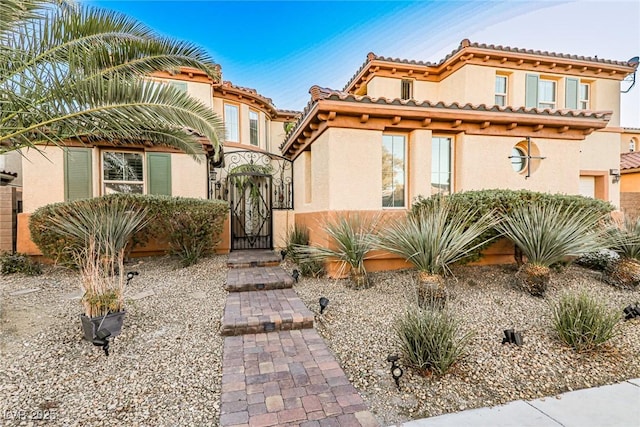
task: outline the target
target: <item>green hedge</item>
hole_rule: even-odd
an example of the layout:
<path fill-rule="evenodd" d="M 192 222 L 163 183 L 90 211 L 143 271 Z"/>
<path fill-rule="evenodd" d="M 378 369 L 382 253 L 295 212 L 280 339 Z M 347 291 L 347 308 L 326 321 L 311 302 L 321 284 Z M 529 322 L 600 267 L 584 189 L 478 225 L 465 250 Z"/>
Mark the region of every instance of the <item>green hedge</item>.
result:
<path fill-rule="evenodd" d="M 124 200 L 136 207 L 145 208 L 149 216 L 149 224 L 133 236 L 131 248 L 143 246 L 153 239 L 168 243 L 170 253 L 180 255 L 184 265 L 189 265 L 197 261 L 198 256 L 213 249 L 221 232 L 228 210 L 228 204 L 224 201 L 162 196 L 123 194 L 115 194 L 100 197 L 52 204 L 41 207 L 31 215 L 30 224 L 31 239 L 40 249 L 45 256 L 62 265 L 75 265 L 67 240 L 59 234 L 52 231 L 49 226 L 49 218 L 57 212 L 63 209 L 67 211 L 75 206 L 110 203 L 115 199 Z"/>
<path fill-rule="evenodd" d="M 583 209 L 595 210 L 603 214 L 611 212 L 615 207 L 608 202 L 576 195 L 569 195 L 542 193 L 524 190 L 489 189 L 491 190 L 469 191 L 457 193 L 447 196 L 448 199 L 456 203 L 462 210 L 473 206 L 476 210 L 475 215 L 469 217 L 469 222 L 477 221 L 482 215 L 492 210 L 502 213 L 509 213 L 512 209 L 535 202 L 548 203 L 559 203 L 563 206 L 575 205 Z M 476 250 L 470 257 L 466 258 L 467 261 L 479 260 L 481 251 L 487 248 L 500 233 L 493 227 L 479 237 L 474 243 L 487 242 Z M 423 208 L 434 201 L 438 196 L 427 198 L 420 196 L 412 204 L 412 213 L 417 214 Z"/>

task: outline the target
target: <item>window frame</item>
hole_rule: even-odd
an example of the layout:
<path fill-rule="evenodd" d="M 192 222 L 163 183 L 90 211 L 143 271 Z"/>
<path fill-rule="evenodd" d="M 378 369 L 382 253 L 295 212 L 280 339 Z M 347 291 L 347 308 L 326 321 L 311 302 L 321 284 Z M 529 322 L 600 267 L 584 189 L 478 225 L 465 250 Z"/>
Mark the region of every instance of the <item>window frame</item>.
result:
<path fill-rule="evenodd" d="M 542 109 L 556 109 L 558 101 L 558 84 L 557 80 L 547 77 L 539 76 L 538 83 L 537 104 L 537 108 Z M 551 83 L 553 86 L 553 101 L 551 102 L 542 99 L 542 92 L 543 94 L 542 85 L 544 83 Z M 542 106 L 542 104 L 548 104 L 552 106 Z"/>
<path fill-rule="evenodd" d="M 408 150 L 408 137 L 406 134 L 388 133 L 383 133 L 381 144 L 381 154 L 384 146 L 386 137 L 392 138 L 391 142 L 392 144 L 391 152 L 393 160 L 393 145 L 396 138 L 402 138 L 403 162 L 402 169 L 403 183 L 402 181 L 403 191 L 403 198 L 401 206 L 385 206 L 384 201 L 384 195 L 385 187 L 381 187 L 382 194 L 381 195 L 381 201 L 382 209 L 406 209 L 407 205 L 407 197 L 408 193 L 407 182 Z M 396 184 L 393 182 L 395 177 L 393 166 L 392 167 L 391 199 L 393 202 L 395 198 L 393 196 L 396 190 Z M 381 178 L 384 181 L 384 171 L 382 171 Z M 383 166 L 382 161 L 384 160 L 381 155 L 381 166 Z"/>
<path fill-rule="evenodd" d="M 578 83 L 578 96 L 577 94 L 578 101 L 577 103 L 578 109 L 585 110 L 590 110 L 591 94 L 591 86 L 590 82 L 586 82 L 581 80 Z M 582 94 L 582 87 L 586 87 L 587 91 L 586 92 L 587 96 L 583 99 Z"/>
<path fill-rule="evenodd" d="M 225 129 L 225 141 L 229 142 L 233 142 L 240 143 L 240 105 L 234 103 L 224 102 L 223 109 L 223 114 Z M 228 126 L 228 122 L 227 107 L 235 108 L 237 120 L 235 124 L 235 133 L 236 139 L 232 139 L 229 132 L 230 126 Z"/>
<path fill-rule="evenodd" d="M 253 146 L 260 147 L 260 131 L 259 120 L 260 116 L 258 111 L 250 109 L 248 114 L 249 120 L 249 144 Z M 252 128 L 252 123 L 256 122 L 255 123 L 255 134 Z M 252 115 L 255 115 L 255 119 L 252 118 Z M 255 142 L 254 139 L 254 134 L 255 136 Z"/>
<path fill-rule="evenodd" d="M 126 193 L 114 192 L 117 194 L 147 194 L 147 175 L 146 157 L 144 151 L 131 150 L 100 149 L 100 167 L 101 193 L 102 195 L 113 194 L 107 192 L 107 184 L 112 183 L 134 185 L 142 185 L 142 193 Z M 142 172 L 141 170 L 142 177 L 142 181 L 120 180 L 105 179 L 105 153 L 111 153 L 132 154 L 139 155 L 141 158 Z"/>
<path fill-rule="evenodd" d="M 494 84 L 494 101 L 495 105 L 503 107 L 508 105 L 509 78 L 509 75 L 499 73 L 495 75 Z M 497 79 L 504 79 L 504 89 L 505 87 L 504 93 L 498 92 L 497 87 Z M 503 97 L 503 102 L 501 105 L 498 101 L 498 97 Z"/>
<path fill-rule="evenodd" d="M 402 79 L 401 82 L 400 99 L 404 100 L 408 100 L 413 98 L 413 92 L 414 80 L 410 79 Z"/>
<path fill-rule="evenodd" d="M 454 144 L 454 138 L 450 135 L 432 135 L 431 142 L 431 163 L 429 181 L 430 195 L 443 194 L 445 195 L 453 193 L 453 168 L 454 160 L 453 156 Z M 434 141 L 437 140 L 444 139 L 448 140 L 448 180 L 449 187 L 447 191 L 433 191 L 434 185 L 439 183 L 434 182 L 434 174 L 443 175 L 442 171 L 434 172 L 434 165 L 435 161 L 434 156 Z"/>

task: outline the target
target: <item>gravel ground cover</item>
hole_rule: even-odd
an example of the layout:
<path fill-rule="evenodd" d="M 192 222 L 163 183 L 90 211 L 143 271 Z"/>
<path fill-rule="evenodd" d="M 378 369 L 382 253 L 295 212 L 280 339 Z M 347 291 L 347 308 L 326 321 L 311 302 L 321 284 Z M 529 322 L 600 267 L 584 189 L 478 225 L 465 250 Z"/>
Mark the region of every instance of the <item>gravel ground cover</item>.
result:
<path fill-rule="evenodd" d="M 110 357 L 105 357 L 101 349 L 83 340 L 79 317 L 81 306 L 78 299 L 81 294 L 76 273 L 47 267 L 44 275 L 33 277 L 14 275 L 0 277 L 0 426 L 23 425 L 97 426 L 114 425 L 141 426 L 194 426 L 217 425 L 219 419 L 222 342 L 219 330 L 226 294 L 222 287 L 226 276 L 226 256 L 213 256 L 187 269 L 178 268 L 178 260 L 166 257 L 135 261 L 125 267 L 140 272 L 127 289 L 126 318 L 122 333 L 112 341 Z M 151 290 L 154 294 L 132 302 L 129 297 Z M 11 297 L 12 292 L 38 288 L 36 292 Z"/>
<path fill-rule="evenodd" d="M 296 286 L 297 293 L 313 311 L 319 312 L 318 300 L 321 295 L 330 299 L 330 305 L 317 323 L 317 328 L 337 357 L 353 384 L 361 393 L 378 419 L 387 424 L 479 407 L 499 405 L 513 400 L 539 398 L 577 389 L 613 383 L 626 379 L 640 377 L 640 319 L 619 323 L 620 336 L 601 352 L 579 354 L 556 341 L 551 330 L 549 303 L 557 301 L 563 292 L 585 290 L 622 314 L 622 307 L 640 300 L 640 290 L 626 291 L 617 290 L 599 281 L 599 273 L 574 266 L 554 276 L 545 299 L 535 298 L 513 287 L 512 278 L 516 271 L 514 266 L 461 266 L 454 269 L 455 278 L 447 278 L 447 285 L 451 293 L 449 307 L 461 321 L 465 330 L 474 331 L 467 358 L 443 377 L 423 377 L 406 367 L 399 391 L 390 375 L 387 355 L 398 352 L 391 323 L 414 299 L 413 271 L 372 273 L 373 288 L 358 291 L 347 288 L 345 280 L 303 278 Z M 524 346 L 501 344 L 503 329 L 514 328 L 523 334 Z"/>

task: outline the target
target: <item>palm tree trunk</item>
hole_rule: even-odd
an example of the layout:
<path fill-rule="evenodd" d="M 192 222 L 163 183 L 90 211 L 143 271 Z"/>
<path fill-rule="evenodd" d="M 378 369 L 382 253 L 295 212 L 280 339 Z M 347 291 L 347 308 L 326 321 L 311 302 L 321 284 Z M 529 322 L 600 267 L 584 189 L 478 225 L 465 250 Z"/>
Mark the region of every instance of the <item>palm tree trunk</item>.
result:
<path fill-rule="evenodd" d="M 447 292 L 445 286 L 443 277 L 438 274 L 432 274 L 425 271 L 419 271 L 417 281 L 417 303 L 420 308 L 444 308 L 447 298 Z"/>
<path fill-rule="evenodd" d="M 548 267 L 529 263 L 524 263 L 521 267 L 516 275 L 516 279 L 521 287 L 533 296 L 544 297 L 546 291 L 550 280 L 550 270 Z"/>

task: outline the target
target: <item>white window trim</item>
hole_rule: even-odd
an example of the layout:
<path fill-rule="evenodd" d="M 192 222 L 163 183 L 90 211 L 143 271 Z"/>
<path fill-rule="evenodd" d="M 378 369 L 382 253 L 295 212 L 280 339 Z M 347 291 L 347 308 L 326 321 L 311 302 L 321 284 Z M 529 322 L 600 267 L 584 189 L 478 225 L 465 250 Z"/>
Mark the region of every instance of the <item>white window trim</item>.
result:
<path fill-rule="evenodd" d="M 249 110 L 249 144 L 253 146 L 260 147 L 260 115 L 258 111 L 254 110 Z M 252 143 L 251 138 L 251 130 L 252 114 L 255 114 L 256 132 L 256 139 L 257 139 L 255 144 Z"/>
<path fill-rule="evenodd" d="M 504 79 L 505 83 L 505 91 L 504 93 L 500 93 L 496 91 L 494 95 L 494 98 L 495 105 L 503 106 L 507 106 L 508 104 L 509 79 L 507 75 L 500 74 L 496 74 L 495 77 L 496 81 L 499 77 L 500 78 Z M 496 102 L 496 98 L 500 96 L 504 98 L 504 103 L 501 105 Z M 494 88 L 495 86 L 495 79 L 494 81 Z"/>
<path fill-rule="evenodd" d="M 382 206 L 382 209 L 387 210 L 407 210 L 408 188 L 408 137 L 406 134 L 388 133 L 384 133 L 383 136 L 389 136 L 402 137 L 403 139 L 404 157 L 403 161 L 404 161 L 403 169 L 404 177 L 403 191 L 404 195 L 403 206 Z M 380 199 L 382 205 L 382 196 Z"/>
<path fill-rule="evenodd" d="M 434 134 L 432 137 L 432 145 L 433 143 L 433 139 L 438 138 L 443 138 L 449 140 L 449 162 L 450 160 L 449 169 L 449 182 L 450 180 L 449 194 L 453 194 L 455 187 L 455 173 L 454 175 L 455 156 L 454 158 L 455 151 L 454 149 L 455 141 L 454 137 L 450 135 L 438 135 Z M 431 170 L 428 178 L 429 180 L 429 186 L 431 189 L 432 181 L 432 177 L 433 171 Z M 431 151 L 431 155 L 433 155 L 433 151 Z M 431 159 L 432 165 L 433 163 L 433 159 Z M 441 194 L 440 192 L 436 194 Z"/>
<path fill-rule="evenodd" d="M 589 82 L 579 81 L 578 86 L 578 109 L 587 110 L 591 109 L 590 108 L 591 100 L 591 85 Z M 582 99 L 581 92 L 582 85 L 587 87 L 587 95 L 586 99 Z M 583 104 L 585 104 L 584 108 Z"/>
<path fill-rule="evenodd" d="M 224 119 L 225 131 L 226 129 L 225 136 L 225 141 L 232 142 L 240 143 L 240 132 L 241 128 L 240 125 L 241 120 L 240 119 L 240 106 L 237 104 L 225 102 L 223 106 Z M 231 107 L 236 109 L 236 113 L 237 121 L 235 128 L 237 137 L 236 139 L 231 139 L 230 136 L 227 124 L 227 106 Z"/>
<path fill-rule="evenodd" d="M 142 184 L 142 194 L 147 194 L 146 162 L 145 155 L 145 151 L 125 150 L 119 150 L 110 149 L 106 150 L 100 150 L 100 167 L 101 189 L 101 194 L 104 195 L 108 194 L 106 191 L 106 185 L 109 183 L 123 184 L 138 185 Z M 113 153 L 123 153 L 138 154 L 141 156 L 142 164 L 142 181 L 109 180 L 106 180 L 104 174 L 105 171 L 104 166 L 104 154 L 108 152 Z"/>
<path fill-rule="evenodd" d="M 538 96 L 537 105 L 539 109 L 556 109 L 558 104 L 558 83 L 556 80 L 540 76 L 538 82 Z M 541 98 L 542 93 L 541 86 L 542 82 L 549 82 L 553 84 L 554 91 L 553 92 L 553 101 L 551 102 L 544 100 L 544 102 Z M 548 105 L 543 106 L 540 104 L 550 104 L 550 106 Z"/>

